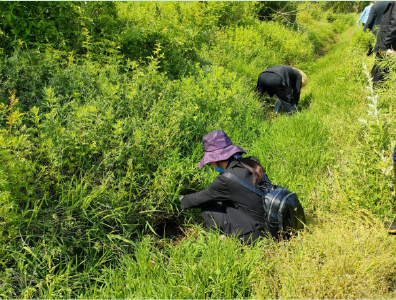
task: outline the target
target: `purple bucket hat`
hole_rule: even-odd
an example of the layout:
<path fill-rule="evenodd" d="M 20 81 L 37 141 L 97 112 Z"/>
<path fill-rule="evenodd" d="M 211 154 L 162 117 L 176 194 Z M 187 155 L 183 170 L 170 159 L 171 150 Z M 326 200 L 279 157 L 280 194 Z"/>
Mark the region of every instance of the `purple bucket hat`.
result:
<path fill-rule="evenodd" d="M 199 168 L 201 168 L 205 165 L 211 162 L 214 162 L 226 160 L 236 153 L 240 153 L 242 152 L 247 153 L 247 151 L 237 146 L 233 145 L 229 137 L 221 130 L 216 130 L 211 132 L 203 137 L 204 148 L 205 150 L 204 154 L 202 158 L 198 164 Z"/>

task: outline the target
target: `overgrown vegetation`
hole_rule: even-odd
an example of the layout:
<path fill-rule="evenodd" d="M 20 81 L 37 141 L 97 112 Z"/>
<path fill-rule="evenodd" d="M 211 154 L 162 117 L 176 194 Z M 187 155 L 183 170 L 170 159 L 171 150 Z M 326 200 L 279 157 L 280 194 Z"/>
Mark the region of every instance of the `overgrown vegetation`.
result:
<path fill-rule="evenodd" d="M 275 14 L 279 3 L 234 2 L 0 2 L 0 298 L 354 298 L 395 297 L 395 240 L 386 237 L 381 222 L 390 220 L 394 213 L 394 191 L 392 184 L 390 156 L 395 139 L 391 80 L 379 93 L 377 108 L 382 110 L 375 121 L 367 114 L 367 83 L 362 62 L 372 66 L 372 58 L 364 58 L 366 35 L 359 34 L 350 42 L 356 15 L 340 13 L 341 3 L 290 3 L 293 20 L 290 24 Z M 297 192 L 307 212 L 309 229 L 291 242 L 276 244 L 268 239 L 248 248 L 231 239 L 220 240 L 219 236 L 203 232 L 195 212 L 180 212 L 178 196 L 205 188 L 217 174 L 208 169 L 198 170 L 196 166 L 203 152 L 201 137 L 213 129 L 223 129 L 233 141 L 260 159 L 272 180 Z M 257 98 L 254 89 L 258 74 L 268 66 L 287 63 L 308 73 L 309 84 L 303 93 L 299 113 L 291 118 L 272 115 L 272 108 Z M 170 240 L 162 229 L 171 222 L 182 226 L 183 234 Z"/>

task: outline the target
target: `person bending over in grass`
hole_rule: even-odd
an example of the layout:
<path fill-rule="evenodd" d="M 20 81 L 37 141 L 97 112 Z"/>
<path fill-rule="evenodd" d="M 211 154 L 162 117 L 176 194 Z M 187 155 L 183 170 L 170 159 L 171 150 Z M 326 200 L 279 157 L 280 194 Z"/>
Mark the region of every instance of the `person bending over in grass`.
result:
<path fill-rule="evenodd" d="M 255 193 L 243 187 L 238 183 L 224 176 L 222 172 L 228 172 L 233 174 L 253 186 L 262 179 L 268 179 L 262 166 L 255 157 L 242 158 L 242 154 L 247 152 L 247 151 L 233 144 L 224 131 L 220 130 L 215 130 L 204 136 L 203 141 L 205 151 L 203 157 L 197 165 L 201 168 L 208 164 L 212 166 L 216 171 L 220 173 L 214 181 L 205 189 L 199 192 L 180 197 L 181 203 L 181 209 L 200 208 L 202 216 L 207 226 L 208 230 L 213 229 L 218 229 L 228 235 L 233 235 L 246 242 L 249 243 L 264 235 L 264 210 L 261 197 Z"/>
<path fill-rule="evenodd" d="M 257 90 L 260 94 L 261 98 L 265 92 L 271 97 L 275 94 L 278 98 L 275 104 L 275 111 L 277 114 L 282 105 L 287 113 L 292 114 L 296 111 L 296 107 L 299 101 L 301 88 L 307 84 L 308 78 L 303 71 L 287 66 L 275 66 L 265 70 L 259 75 L 257 85 Z"/>

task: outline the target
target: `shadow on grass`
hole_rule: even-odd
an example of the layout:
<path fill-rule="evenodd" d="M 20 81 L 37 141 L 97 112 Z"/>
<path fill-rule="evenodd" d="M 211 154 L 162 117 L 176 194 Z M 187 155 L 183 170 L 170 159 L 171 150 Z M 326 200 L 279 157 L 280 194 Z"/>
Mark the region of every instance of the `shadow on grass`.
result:
<path fill-rule="evenodd" d="M 156 225 L 154 226 L 154 230 L 156 234 L 160 237 L 164 239 L 179 240 L 187 236 L 186 231 L 187 233 L 192 224 L 202 224 L 203 222 L 202 218 L 200 218 L 198 212 L 192 215 L 181 212 L 183 213 L 172 215 L 162 216 L 161 219 L 156 221 Z"/>

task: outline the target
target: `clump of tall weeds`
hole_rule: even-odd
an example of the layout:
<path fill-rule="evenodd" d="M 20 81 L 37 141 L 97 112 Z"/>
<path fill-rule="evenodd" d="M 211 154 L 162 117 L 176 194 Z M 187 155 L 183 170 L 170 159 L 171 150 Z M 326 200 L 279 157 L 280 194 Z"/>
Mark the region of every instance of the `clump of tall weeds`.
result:
<path fill-rule="evenodd" d="M 19 108 L 15 106 L 19 101 L 19 100 L 16 96 L 16 90 L 13 91 L 8 91 L 10 95 L 9 100 L 9 105 L 6 105 L 2 103 L 0 103 L 0 114 L 1 114 L 5 115 L 6 122 L 9 126 L 8 131 L 4 129 L 1 129 L 0 133 L 6 133 L 9 137 L 14 124 L 17 123 L 21 124 L 21 117 L 25 114 L 19 112 Z"/>
<path fill-rule="evenodd" d="M 374 90 L 373 82 L 365 64 L 363 64 L 363 72 L 367 79 L 366 92 L 367 109 L 365 118 L 358 119 L 362 125 L 358 151 L 359 155 L 356 158 L 357 167 L 362 173 L 360 178 L 365 180 L 370 187 L 365 197 L 358 203 L 363 206 L 388 215 L 392 209 L 392 200 L 393 163 L 391 157 L 393 151 L 390 134 L 390 118 L 381 112 L 380 101 L 381 93 L 378 93 L 378 88 Z M 389 101 L 385 99 L 381 102 Z"/>

